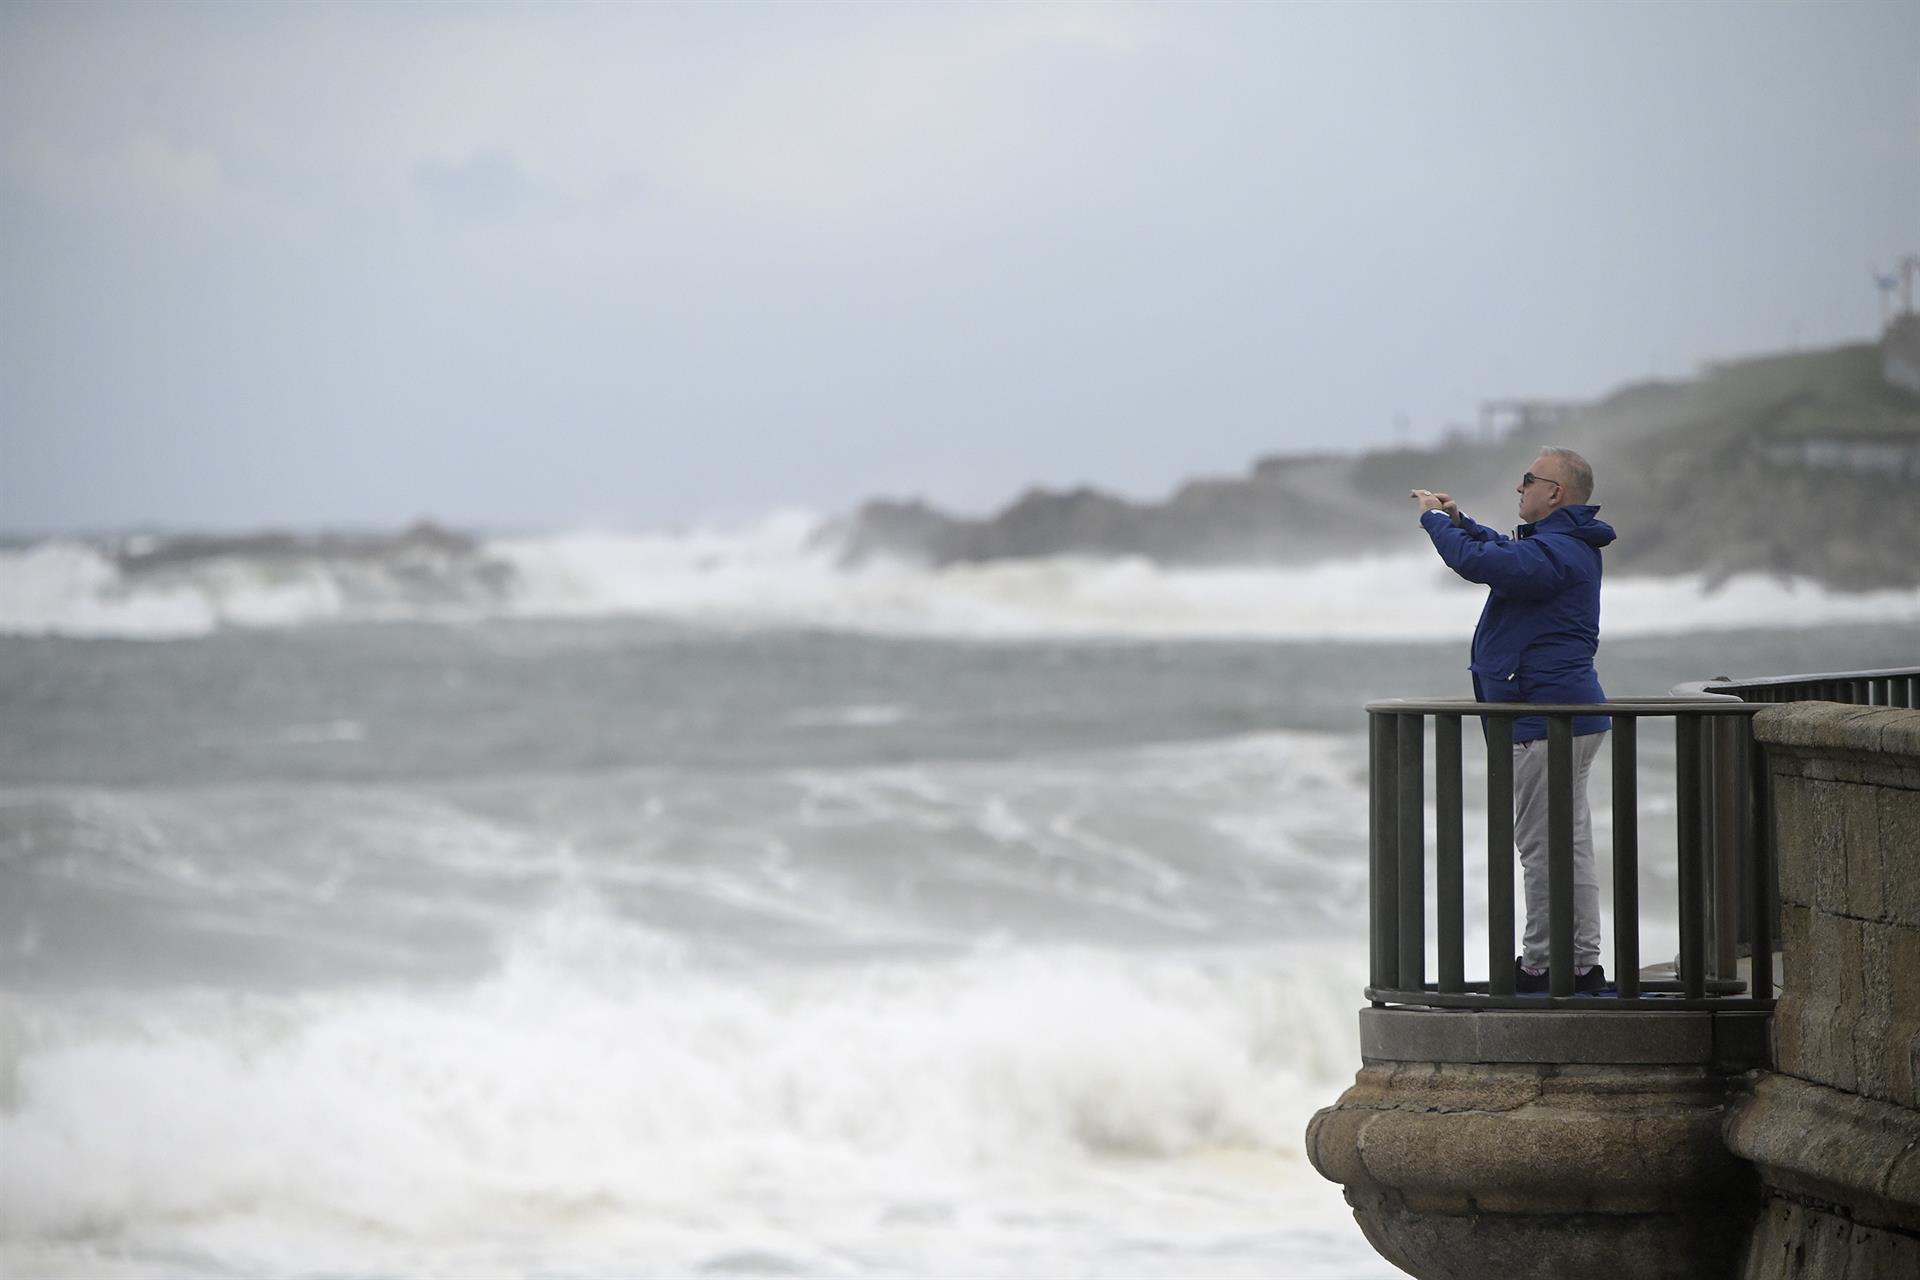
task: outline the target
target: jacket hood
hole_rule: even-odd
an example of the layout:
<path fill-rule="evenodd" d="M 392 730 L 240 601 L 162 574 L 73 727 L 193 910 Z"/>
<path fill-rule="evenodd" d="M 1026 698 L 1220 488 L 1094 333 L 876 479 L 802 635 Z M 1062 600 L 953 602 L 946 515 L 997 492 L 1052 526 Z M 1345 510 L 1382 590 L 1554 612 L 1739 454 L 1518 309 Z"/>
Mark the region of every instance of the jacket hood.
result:
<path fill-rule="evenodd" d="M 1598 549 L 1607 546 L 1616 540 L 1616 533 L 1612 526 L 1597 517 L 1598 505 L 1568 505 L 1551 513 L 1546 518 L 1531 525 L 1522 525 L 1517 532 L 1523 537 L 1542 532 L 1570 535 Z"/>

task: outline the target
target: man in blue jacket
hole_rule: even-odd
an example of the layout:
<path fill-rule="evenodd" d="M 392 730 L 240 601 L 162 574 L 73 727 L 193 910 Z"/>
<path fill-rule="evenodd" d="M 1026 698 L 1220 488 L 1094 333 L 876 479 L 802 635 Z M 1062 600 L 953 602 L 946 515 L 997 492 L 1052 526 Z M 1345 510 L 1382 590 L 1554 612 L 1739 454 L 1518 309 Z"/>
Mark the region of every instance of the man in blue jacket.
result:
<path fill-rule="evenodd" d="M 1470 665 L 1476 699 L 1487 702 L 1590 704 L 1606 701 L 1593 665 L 1598 642 L 1602 548 L 1615 541 L 1615 532 L 1589 503 L 1594 481 L 1588 462 L 1569 448 L 1544 448 L 1517 485 L 1519 525 L 1512 539 L 1463 515 L 1448 494 L 1413 490 L 1421 509 L 1420 521 L 1446 565 L 1465 579 L 1489 587 L 1489 595 L 1473 637 Z M 1521 956 L 1516 958 L 1516 991 L 1547 991 L 1549 956 L 1546 724 L 1542 717 L 1521 717 L 1514 724 L 1514 835 L 1523 871 L 1527 915 Z M 1604 716 L 1574 718 L 1574 881 L 1576 990 L 1597 992 L 1607 984 L 1600 953 L 1599 896 L 1587 793 L 1588 773 L 1611 722 Z"/>

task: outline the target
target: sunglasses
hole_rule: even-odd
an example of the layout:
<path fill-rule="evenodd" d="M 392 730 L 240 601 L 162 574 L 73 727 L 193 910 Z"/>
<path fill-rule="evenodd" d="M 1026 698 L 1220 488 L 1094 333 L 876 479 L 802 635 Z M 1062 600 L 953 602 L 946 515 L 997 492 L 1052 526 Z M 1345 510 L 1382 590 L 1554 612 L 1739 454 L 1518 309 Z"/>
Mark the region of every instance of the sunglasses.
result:
<path fill-rule="evenodd" d="M 1550 478 L 1537 476 L 1531 472 L 1523 473 L 1521 488 L 1529 487 L 1536 482 L 1550 483 L 1558 486 L 1562 483 Z"/>

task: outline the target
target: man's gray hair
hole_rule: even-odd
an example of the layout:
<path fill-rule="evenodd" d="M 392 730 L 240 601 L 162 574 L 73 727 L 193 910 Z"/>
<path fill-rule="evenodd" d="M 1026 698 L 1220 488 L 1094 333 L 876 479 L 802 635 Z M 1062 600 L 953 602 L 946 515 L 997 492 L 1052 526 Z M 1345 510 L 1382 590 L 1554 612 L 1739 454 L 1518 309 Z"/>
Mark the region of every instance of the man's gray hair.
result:
<path fill-rule="evenodd" d="M 1540 451 L 1541 455 L 1557 458 L 1562 462 L 1567 475 L 1566 486 L 1576 504 L 1585 504 L 1591 499 L 1594 483 L 1592 467 L 1583 456 L 1570 448 L 1549 445 Z"/>

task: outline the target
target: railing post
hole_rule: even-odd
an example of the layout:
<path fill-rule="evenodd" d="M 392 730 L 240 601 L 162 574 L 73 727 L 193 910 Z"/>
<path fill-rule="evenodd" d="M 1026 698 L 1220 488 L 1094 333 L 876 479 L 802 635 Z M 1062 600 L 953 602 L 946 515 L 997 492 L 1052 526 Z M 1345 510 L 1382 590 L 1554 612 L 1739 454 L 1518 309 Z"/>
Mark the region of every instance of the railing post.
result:
<path fill-rule="evenodd" d="M 1750 784 L 1752 833 L 1749 894 L 1751 975 L 1749 995 L 1763 999 L 1773 998 L 1773 938 L 1777 907 L 1771 773 L 1765 747 L 1752 736 L 1752 720 L 1746 717 L 1742 722 L 1748 740 L 1747 744 Z"/>
<path fill-rule="evenodd" d="M 1398 942 L 1398 987 L 1403 991 L 1420 991 L 1424 986 L 1424 875 L 1425 849 L 1424 826 L 1424 714 L 1404 714 L 1398 730 L 1398 861 L 1399 865 Z"/>
<path fill-rule="evenodd" d="M 1676 838 L 1679 887 L 1680 965 L 1684 994 L 1692 1000 L 1705 995 L 1706 940 L 1704 934 L 1705 862 L 1702 792 L 1702 715 L 1681 713 L 1675 719 L 1676 753 Z"/>
<path fill-rule="evenodd" d="M 1487 849 L 1489 994 L 1508 997 L 1514 994 L 1514 943 L 1513 879 L 1514 873 L 1512 719 L 1501 714 L 1483 715 L 1487 754 Z"/>
<path fill-rule="evenodd" d="M 1548 717 L 1547 787 L 1548 791 L 1548 854 L 1550 994 L 1557 997 L 1571 997 L 1575 992 L 1574 955 L 1574 843 L 1572 722 L 1571 715 L 1557 714 Z"/>
<path fill-rule="evenodd" d="M 1398 827 L 1397 734 L 1400 716 L 1375 711 L 1369 715 L 1370 761 L 1370 867 L 1372 908 L 1370 924 L 1371 960 L 1371 985 L 1380 990 L 1394 987 L 1398 980 Z"/>
<path fill-rule="evenodd" d="M 1455 994 L 1465 990 L 1464 961 L 1464 903 L 1462 762 L 1461 755 L 1462 720 L 1459 714 L 1442 714 L 1435 717 L 1436 845 L 1436 885 L 1438 952 L 1438 990 Z"/>
<path fill-rule="evenodd" d="M 1615 714 L 1612 719 L 1613 878 L 1614 882 L 1615 982 L 1620 998 L 1636 998 L 1639 994 L 1639 918 L 1638 885 L 1637 717 Z"/>
<path fill-rule="evenodd" d="M 1739 850 L 1744 807 L 1745 774 L 1739 758 L 1739 732 L 1743 726 L 1731 716 L 1719 716 L 1712 719 L 1712 794 L 1713 864 L 1711 929 L 1715 955 L 1714 976 L 1721 979 L 1737 979 L 1740 912 Z"/>

